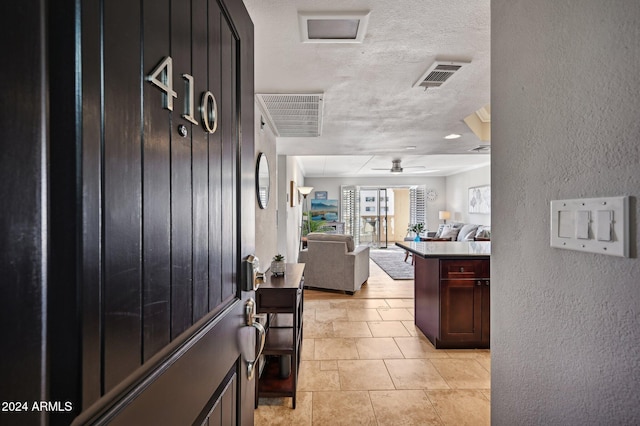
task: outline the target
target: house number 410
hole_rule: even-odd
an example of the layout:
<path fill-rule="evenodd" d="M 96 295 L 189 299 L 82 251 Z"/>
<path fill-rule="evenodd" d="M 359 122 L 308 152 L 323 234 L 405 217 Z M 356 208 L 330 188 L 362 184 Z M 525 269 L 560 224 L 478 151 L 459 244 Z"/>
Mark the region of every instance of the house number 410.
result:
<path fill-rule="evenodd" d="M 177 94 L 173 89 L 173 81 L 172 58 L 169 55 L 162 60 L 150 74 L 145 79 L 160 89 L 163 93 L 163 107 L 173 112 L 173 98 L 177 98 Z M 217 128 L 218 115 L 216 98 L 209 90 L 202 94 L 199 110 L 201 115 L 201 121 L 204 128 L 208 133 L 214 133 Z M 200 124 L 194 119 L 194 80 L 192 76 L 188 74 L 181 74 L 185 82 L 185 91 L 186 97 L 184 105 L 184 112 L 181 116 L 188 121 L 196 125 Z"/>

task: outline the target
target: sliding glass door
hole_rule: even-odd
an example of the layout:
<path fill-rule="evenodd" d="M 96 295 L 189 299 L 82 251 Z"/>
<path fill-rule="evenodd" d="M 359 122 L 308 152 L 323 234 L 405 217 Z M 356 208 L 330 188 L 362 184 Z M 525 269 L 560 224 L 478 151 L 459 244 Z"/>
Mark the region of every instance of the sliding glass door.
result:
<path fill-rule="evenodd" d="M 352 185 L 343 185 L 341 189 L 341 220 L 344 224 L 345 234 L 353 235 L 356 245 L 368 245 L 372 247 L 387 248 L 390 236 L 392 241 L 401 241 L 404 236 L 408 223 L 426 222 L 425 189 L 423 185 L 403 185 L 395 187 L 379 187 L 375 186 L 363 187 Z M 397 197 L 402 206 L 396 205 L 396 189 L 405 194 Z"/>

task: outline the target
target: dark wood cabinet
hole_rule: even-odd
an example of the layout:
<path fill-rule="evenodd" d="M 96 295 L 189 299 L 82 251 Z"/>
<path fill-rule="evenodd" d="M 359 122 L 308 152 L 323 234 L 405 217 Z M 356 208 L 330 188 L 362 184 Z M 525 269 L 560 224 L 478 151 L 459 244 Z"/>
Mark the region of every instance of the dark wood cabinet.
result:
<path fill-rule="evenodd" d="M 490 328 L 490 262 L 488 257 L 479 259 L 427 258 L 416 256 L 415 301 L 415 312 L 416 324 L 436 348 L 489 348 Z"/>
<path fill-rule="evenodd" d="M 286 271 L 284 276 L 272 276 L 268 273 L 263 284 L 256 290 L 257 312 L 265 315 L 266 340 L 263 352 L 257 366 L 259 374 L 257 382 L 255 405 L 258 406 L 258 397 L 292 397 L 292 407 L 296 408 L 296 399 L 297 383 L 303 333 L 303 286 L 302 276 L 304 269 L 304 264 L 286 264 Z"/>

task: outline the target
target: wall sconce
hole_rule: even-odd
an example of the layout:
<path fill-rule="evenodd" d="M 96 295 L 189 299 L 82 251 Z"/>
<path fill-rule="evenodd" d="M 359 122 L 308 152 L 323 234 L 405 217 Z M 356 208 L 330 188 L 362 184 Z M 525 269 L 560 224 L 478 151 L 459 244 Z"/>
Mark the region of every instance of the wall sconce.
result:
<path fill-rule="evenodd" d="M 443 220 L 445 225 L 447 219 L 450 219 L 451 215 L 450 211 L 439 211 L 439 219 Z"/>

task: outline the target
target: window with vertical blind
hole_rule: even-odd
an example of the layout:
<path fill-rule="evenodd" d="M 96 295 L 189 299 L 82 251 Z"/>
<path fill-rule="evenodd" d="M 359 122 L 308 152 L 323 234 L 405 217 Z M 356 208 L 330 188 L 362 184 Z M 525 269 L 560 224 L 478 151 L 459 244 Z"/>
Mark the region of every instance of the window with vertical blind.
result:
<path fill-rule="evenodd" d="M 359 186 L 343 185 L 341 188 L 341 221 L 344 222 L 344 233 L 352 235 L 354 239 L 354 243 L 358 246 L 360 239 L 360 195 Z"/>
<path fill-rule="evenodd" d="M 428 229 L 428 226 L 426 218 L 426 202 L 425 195 L 426 191 L 425 186 L 421 185 L 420 186 L 410 187 L 410 223 L 425 223 L 425 229 Z"/>

